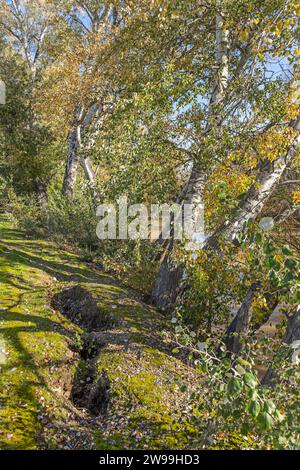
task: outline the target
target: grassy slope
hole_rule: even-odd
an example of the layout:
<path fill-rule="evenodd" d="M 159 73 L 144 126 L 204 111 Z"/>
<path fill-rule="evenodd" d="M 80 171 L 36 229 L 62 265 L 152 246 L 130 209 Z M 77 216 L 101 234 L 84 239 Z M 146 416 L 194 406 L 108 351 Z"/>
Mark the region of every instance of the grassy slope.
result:
<path fill-rule="evenodd" d="M 153 309 L 143 304 L 131 293 L 115 282 L 112 277 L 100 274 L 80 261 L 76 255 L 60 250 L 51 242 L 27 239 L 22 232 L 14 230 L 3 216 L 0 221 L 0 449 L 29 449 L 50 447 L 59 448 L 179 448 L 192 446 L 194 430 L 176 420 L 177 410 L 186 400 L 186 394 L 179 390 L 183 382 L 192 381 L 193 373 L 179 360 L 171 356 L 169 345 L 165 343 L 159 332 L 165 327 L 165 319 Z M 80 328 L 72 324 L 60 313 L 51 308 L 50 300 L 53 293 L 77 283 L 91 292 L 101 309 L 119 319 L 117 328 L 102 332 L 103 346 L 97 360 L 98 374 L 106 373 L 110 382 L 110 404 L 107 416 L 94 418 L 84 410 L 76 410 L 69 398 L 74 376 L 78 377 L 85 366 L 78 353 L 72 352 L 69 345 L 77 341 Z"/>

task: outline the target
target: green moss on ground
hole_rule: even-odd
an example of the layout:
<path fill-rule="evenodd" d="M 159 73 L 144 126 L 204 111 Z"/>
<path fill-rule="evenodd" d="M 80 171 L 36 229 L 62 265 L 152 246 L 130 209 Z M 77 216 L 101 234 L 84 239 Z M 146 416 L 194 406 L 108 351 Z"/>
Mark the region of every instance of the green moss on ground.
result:
<path fill-rule="evenodd" d="M 0 449 L 36 449 L 42 439 L 43 424 L 41 422 L 46 401 L 58 410 L 63 399 L 55 394 L 51 384 L 57 385 L 62 376 L 67 379 L 66 370 L 76 369 L 76 362 L 69 347 L 69 339 L 73 334 L 73 328 L 64 324 L 64 320 L 59 318 L 50 308 L 47 301 L 49 288 L 52 283 L 56 265 L 59 266 L 60 256 L 55 247 L 43 241 L 34 241 L 26 240 L 23 234 L 12 229 L 7 221 L 2 216 L 0 234 L 0 333 L 2 354 L 0 368 Z M 68 372 L 69 380 L 72 375 Z"/>
<path fill-rule="evenodd" d="M 154 348 L 145 346 L 140 343 L 133 341 L 125 348 L 121 345 L 108 345 L 102 350 L 97 363 L 98 371 L 106 373 L 111 385 L 111 403 L 104 430 L 98 431 L 98 448 L 120 449 L 125 448 L 175 449 L 186 448 L 195 437 L 198 431 L 179 419 L 185 407 L 187 398 L 180 388 L 191 378 L 186 375 L 187 371 L 177 360 L 165 353 L 161 353 Z"/>
<path fill-rule="evenodd" d="M 0 449 L 77 448 L 185 448 L 197 431 L 178 420 L 179 416 L 178 409 L 184 407 L 187 397 L 180 387 L 184 382 L 192 381 L 194 373 L 179 360 L 170 355 L 170 346 L 166 344 L 160 332 L 165 328 L 166 319 L 154 309 L 142 303 L 135 294 L 121 286 L 110 276 L 101 274 L 81 261 L 78 256 L 60 249 L 53 243 L 43 240 L 34 240 L 26 238 L 25 234 L 12 228 L 4 215 L 0 219 Z M 110 400 L 107 415 L 91 419 L 85 410 L 76 409 L 70 399 L 72 384 L 81 363 L 79 354 L 71 350 L 80 340 L 81 329 L 51 307 L 52 294 L 77 284 L 88 290 L 96 300 L 101 313 L 112 315 L 117 326 L 101 332 L 103 345 L 97 360 L 97 373 L 106 372 L 110 382 Z"/>

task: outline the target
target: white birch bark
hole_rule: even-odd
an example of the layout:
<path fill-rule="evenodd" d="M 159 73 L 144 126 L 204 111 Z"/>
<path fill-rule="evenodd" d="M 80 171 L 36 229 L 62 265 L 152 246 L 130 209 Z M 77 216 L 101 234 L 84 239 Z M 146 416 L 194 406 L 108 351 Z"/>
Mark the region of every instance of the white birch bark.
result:
<path fill-rule="evenodd" d="M 207 239 L 206 248 L 218 248 L 220 238 L 226 243 L 238 243 L 238 238 L 243 232 L 246 224 L 251 219 L 255 219 L 261 212 L 266 203 L 275 190 L 288 166 L 296 155 L 298 147 L 300 143 L 300 115 L 291 125 L 296 134 L 293 142 L 287 149 L 285 153 L 279 157 L 273 162 L 267 161 L 262 163 L 260 172 L 259 172 L 255 182 L 248 192 L 245 198 L 241 201 L 235 214 L 230 221 L 227 222 L 220 228 L 213 235 Z"/>
<path fill-rule="evenodd" d="M 207 240 L 205 248 L 209 250 L 218 250 L 220 238 L 227 244 L 229 243 L 238 244 L 238 237 L 243 233 L 246 223 L 251 219 L 255 219 L 261 212 L 266 202 L 275 190 L 281 179 L 289 164 L 296 154 L 300 141 L 300 118 L 299 116 L 293 124 L 293 128 L 298 134 L 295 138 L 293 143 L 287 150 L 286 154 L 278 158 L 273 164 L 267 163 L 263 166 L 254 184 L 248 193 L 244 201 L 242 201 L 235 216 L 228 224 L 224 224 L 214 235 Z M 251 318 L 251 310 L 252 304 L 257 287 L 253 284 L 249 289 L 242 304 L 235 317 L 229 326 L 224 336 L 224 341 L 228 350 L 236 354 L 240 352 L 242 346 L 239 339 L 242 332 L 247 332 Z M 276 223 L 280 223 L 293 212 L 291 208 L 283 213 L 281 217 Z"/>
<path fill-rule="evenodd" d="M 217 70 L 214 87 L 212 91 L 208 112 L 206 131 L 209 132 L 215 125 L 218 120 L 218 109 L 222 102 L 228 83 L 229 70 L 228 63 L 229 37 L 228 30 L 225 29 L 223 17 L 218 13 L 216 16 L 216 47 L 215 58 Z M 182 277 L 183 270 L 181 265 L 177 265 L 172 256 L 173 243 L 170 243 L 167 248 L 167 252 L 162 261 L 158 277 L 155 283 L 152 295 L 153 302 L 160 308 L 165 310 L 173 304 L 178 294 L 180 281 Z M 193 213 L 192 218 L 194 223 L 197 216 L 197 209 L 203 200 L 203 196 L 208 174 L 209 172 L 204 170 L 195 162 L 189 179 L 182 191 L 177 201 L 179 203 L 187 203 L 192 205 L 193 209 Z"/>
<path fill-rule="evenodd" d="M 74 188 L 77 178 L 79 163 L 81 163 L 86 177 L 93 191 L 95 187 L 95 175 L 93 171 L 90 159 L 81 155 L 82 147 L 82 135 L 90 126 L 99 108 L 94 102 L 85 113 L 82 108 L 78 113 L 76 123 L 69 132 L 68 139 L 68 152 L 65 173 L 62 188 L 62 194 L 68 197 L 72 196 Z"/>

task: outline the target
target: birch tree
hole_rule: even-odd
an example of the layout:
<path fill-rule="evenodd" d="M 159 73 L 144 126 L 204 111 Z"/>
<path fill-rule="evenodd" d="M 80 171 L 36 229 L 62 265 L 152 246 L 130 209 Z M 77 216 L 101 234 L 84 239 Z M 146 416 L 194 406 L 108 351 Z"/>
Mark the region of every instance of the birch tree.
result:
<path fill-rule="evenodd" d="M 110 101 L 114 86 L 106 81 L 102 74 L 105 74 L 103 65 L 108 48 L 107 44 L 114 40 L 114 36 L 120 20 L 118 7 L 111 2 L 96 2 L 92 1 L 71 3 L 60 12 L 65 19 L 76 32 L 78 37 L 77 66 L 78 87 L 70 101 L 73 105 L 72 116 L 68 133 L 68 152 L 62 187 L 62 195 L 71 196 L 76 182 L 79 162 L 81 162 L 84 173 L 95 196 L 95 176 L 87 150 L 91 148 L 95 139 L 95 135 L 99 129 L 100 122 L 109 106 L 104 105 L 106 100 Z M 93 138 L 87 137 L 91 132 L 95 134 Z M 80 53 L 83 57 L 80 62 Z M 71 61 L 73 56 L 74 51 L 71 55 Z M 62 82 L 62 87 L 66 83 Z"/>
<path fill-rule="evenodd" d="M 264 116 L 261 130 L 258 132 L 258 115 L 254 128 L 252 124 L 256 113 L 248 113 L 247 108 L 251 109 L 251 93 L 256 93 L 264 80 L 259 83 L 255 77 L 257 72 L 263 70 L 268 67 L 269 42 L 275 54 L 284 54 L 281 43 L 285 31 L 278 31 L 278 38 L 274 41 L 268 37 L 278 19 L 284 17 L 289 18 L 295 25 L 295 15 L 292 3 L 288 2 L 279 2 L 273 9 L 269 10 L 270 20 L 268 25 L 258 18 L 262 11 L 256 12 L 258 17 L 244 20 L 236 18 L 236 28 L 240 30 L 237 36 L 234 26 L 227 31 L 223 23 L 229 20 L 228 16 L 232 13 L 231 9 L 216 14 L 216 29 L 215 40 L 216 57 L 215 61 L 218 71 L 214 78 L 214 86 L 207 112 L 207 120 L 199 150 L 200 154 L 197 158 L 198 163 L 194 164 L 190 179 L 183 191 L 188 202 L 195 201 L 203 201 L 203 193 L 210 176 L 216 165 L 220 164 L 222 156 L 217 154 L 209 154 L 207 161 L 201 157 L 201 153 L 207 155 L 207 144 L 211 145 L 210 136 L 216 143 L 223 131 L 227 137 L 224 146 L 228 145 L 228 132 L 235 133 L 229 125 L 231 118 L 237 130 L 241 128 L 240 139 L 243 132 L 247 141 L 249 134 L 256 135 L 264 129 L 271 128 L 282 120 L 284 113 L 277 116 L 273 122 L 271 116 Z M 258 172 L 256 184 L 263 188 L 261 192 L 252 189 L 240 205 L 233 217 L 206 242 L 206 246 L 216 247 L 218 237 L 223 236 L 229 240 L 236 238 L 238 232 L 243 230 L 246 221 L 257 216 L 279 181 L 286 168 L 283 159 L 292 160 L 295 151 L 293 146 L 276 164 L 273 172 L 273 164 L 269 162 L 260 163 L 257 167 Z M 182 265 L 174 260 L 171 243 L 171 248 L 164 258 L 154 290 L 153 298 L 156 304 L 162 308 L 166 308 L 173 304 L 179 292 L 178 287 L 182 277 Z M 238 62 L 232 60 L 239 49 Z M 295 45 L 298 40 L 294 37 L 290 39 Z M 243 40 L 241 45 L 238 39 L 242 36 Z M 292 128 L 298 124 L 290 123 Z M 216 109 L 218 117 L 215 121 Z M 282 82 L 282 91 L 285 86 Z M 248 21 L 252 24 L 250 28 Z M 269 81 L 265 79 L 265 84 Z"/>

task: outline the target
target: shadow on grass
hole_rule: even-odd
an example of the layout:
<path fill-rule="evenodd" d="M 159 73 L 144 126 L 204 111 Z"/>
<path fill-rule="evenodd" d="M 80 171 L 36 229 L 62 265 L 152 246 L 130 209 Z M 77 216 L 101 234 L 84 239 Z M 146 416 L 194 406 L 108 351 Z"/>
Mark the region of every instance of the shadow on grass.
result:
<path fill-rule="evenodd" d="M 61 324 L 58 317 L 56 322 L 52 312 L 47 306 L 47 295 L 46 288 L 39 280 L 43 278 L 36 270 L 54 275 L 64 271 L 63 279 L 67 280 L 75 274 L 75 278 L 84 277 L 84 271 L 71 267 L 60 266 L 58 261 L 54 263 L 35 255 L 27 252 L 26 240 L 21 232 L 0 226 L 0 333 L 3 338 L 2 343 L 6 350 L 4 363 L 0 364 L 2 386 L 0 390 L 0 448 L 6 450 L 35 448 L 43 433 L 37 417 L 41 405 L 38 400 L 37 389 L 52 396 L 54 391 L 49 388 L 48 369 L 54 367 L 62 367 L 70 362 L 64 358 L 59 361 L 56 356 L 65 351 L 68 346 L 68 342 L 73 339 L 75 333 Z M 45 346 L 45 356 L 41 350 L 49 332 L 58 334 L 55 355 L 49 344 Z M 66 402 L 63 409 L 74 413 L 72 406 Z M 63 336 L 67 339 L 67 343 L 62 340 Z M 33 349 L 37 345 L 37 354 Z M 37 333 L 39 340 L 34 339 Z"/>

